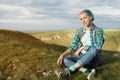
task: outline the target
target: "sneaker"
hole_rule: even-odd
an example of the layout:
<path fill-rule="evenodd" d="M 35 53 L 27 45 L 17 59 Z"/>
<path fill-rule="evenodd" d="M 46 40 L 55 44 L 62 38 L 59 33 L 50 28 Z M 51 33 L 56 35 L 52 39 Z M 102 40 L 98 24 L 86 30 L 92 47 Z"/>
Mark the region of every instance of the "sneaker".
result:
<path fill-rule="evenodd" d="M 61 72 L 61 70 L 59 69 L 57 69 L 54 71 L 58 78 L 59 78 L 59 76 Z"/>
<path fill-rule="evenodd" d="M 65 71 L 57 73 L 57 75 L 59 79 L 59 80 L 63 80 L 66 79 L 71 76 L 70 70 L 67 68 L 66 67 Z"/>
<path fill-rule="evenodd" d="M 96 73 L 95 69 L 92 69 L 90 73 L 88 74 L 87 79 L 90 80 L 92 79 L 90 78 L 93 78 Z"/>

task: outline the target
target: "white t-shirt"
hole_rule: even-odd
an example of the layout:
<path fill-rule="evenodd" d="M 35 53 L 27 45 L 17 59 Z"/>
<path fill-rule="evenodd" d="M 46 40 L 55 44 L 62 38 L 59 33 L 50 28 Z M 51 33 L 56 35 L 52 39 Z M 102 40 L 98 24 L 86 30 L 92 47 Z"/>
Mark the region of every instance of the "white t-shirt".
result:
<path fill-rule="evenodd" d="M 81 40 L 83 44 L 83 46 L 90 45 L 91 45 L 90 38 L 90 31 L 86 31 L 84 35 L 82 36 Z M 83 53 L 86 53 L 86 51 L 84 50 L 80 51 Z"/>

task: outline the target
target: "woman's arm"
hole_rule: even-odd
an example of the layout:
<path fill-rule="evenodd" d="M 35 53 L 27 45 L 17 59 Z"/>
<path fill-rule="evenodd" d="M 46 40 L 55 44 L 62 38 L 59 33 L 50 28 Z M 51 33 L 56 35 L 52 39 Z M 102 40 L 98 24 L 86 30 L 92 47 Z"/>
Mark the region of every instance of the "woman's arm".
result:
<path fill-rule="evenodd" d="M 81 45 L 80 40 L 78 36 L 78 32 L 77 30 L 74 36 L 74 38 L 71 44 L 68 49 L 61 54 L 57 61 L 57 64 L 60 65 L 61 65 L 63 60 L 66 55 L 68 55 L 73 52 L 77 50 L 79 45 Z"/>
<path fill-rule="evenodd" d="M 63 60 L 65 56 L 70 54 L 72 51 L 68 49 L 62 53 L 58 59 L 57 62 L 58 65 L 61 65 Z"/>
<path fill-rule="evenodd" d="M 82 41 L 81 43 L 78 33 L 79 35 L 79 30 L 77 30 L 74 36 L 74 38 L 69 48 L 67 48 L 73 52 L 77 50 L 78 48 L 78 47 L 82 46 Z"/>
<path fill-rule="evenodd" d="M 83 46 L 81 47 L 77 50 L 76 50 L 75 55 L 77 58 L 82 50 L 86 50 L 86 48 L 87 47 Z"/>

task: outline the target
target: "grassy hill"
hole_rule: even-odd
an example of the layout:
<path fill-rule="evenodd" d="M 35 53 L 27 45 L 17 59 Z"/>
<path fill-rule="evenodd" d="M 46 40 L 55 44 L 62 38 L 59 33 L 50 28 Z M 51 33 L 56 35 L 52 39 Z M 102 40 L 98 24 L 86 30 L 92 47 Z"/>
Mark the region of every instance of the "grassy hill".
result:
<path fill-rule="evenodd" d="M 39 80 L 44 80 L 43 73 L 43 72 L 47 70 L 48 71 L 52 71 L 56 68 L 57 68 L 56 64 L 56 60 L 58 56 L 59 56 L 61 52 L 65 50 L 65 47 L 61 46 L 53 45 L 55 44 L 50 44 L 50 45 L 43 42 L 42 42 L 34 37 L 28 34 L 16 31 L 2 30 L 0 30 L 0 80 Z M 47 77 L 45 77 L 45 80 L 46 80 Z M 61 48 L 61 50 L 58 49 Z"/>
<path fill-rule="evenodd" d="M 0 30 L 0 80 L 57 80 L 57 78 L 54 73 L 54 70 L 59 68 L 56 63 L 56 61 L 59 56 L 70 44 L 73 38 L 74 30 L 57 31 L 49 32 L 41 32 L 29 33 L 25 33 L 17 31 L 5 30 Z M 96 78 L 92 79 L 95 80 L 120 80 L 120 70 L 119 72 L 120 66 L 120 41 L 120 31 L 105 31 L 105 43 L 103 47 L 102 58 L 103 56 L 103 62 L 101 66 L 96 68 L 97 69 L 97 73 Z M 86 80 L 86 79 L 83 73 L 78 72 L 74 74 L 70 80 Z M 61 69 L 66 68 L 63 66 L 61 66 Z"/>

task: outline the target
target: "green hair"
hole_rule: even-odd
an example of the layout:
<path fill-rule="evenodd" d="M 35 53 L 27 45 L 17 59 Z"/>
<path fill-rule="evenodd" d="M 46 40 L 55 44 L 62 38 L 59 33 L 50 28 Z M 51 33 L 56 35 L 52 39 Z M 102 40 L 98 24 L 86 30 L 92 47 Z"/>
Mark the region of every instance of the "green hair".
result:
<path fill-rule="evenodd" d="M 90 10 L 86 9 L 82 11 L 81 10 L 80 14 L 83 13 L 87 13 L 88 16 L 92 16 L 92 20 L 90 21 L 94 21 L 94 16 L 92 12 Z"/>

